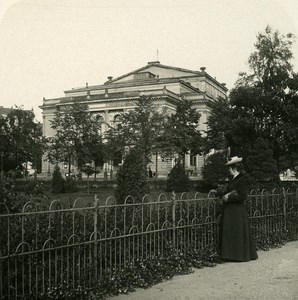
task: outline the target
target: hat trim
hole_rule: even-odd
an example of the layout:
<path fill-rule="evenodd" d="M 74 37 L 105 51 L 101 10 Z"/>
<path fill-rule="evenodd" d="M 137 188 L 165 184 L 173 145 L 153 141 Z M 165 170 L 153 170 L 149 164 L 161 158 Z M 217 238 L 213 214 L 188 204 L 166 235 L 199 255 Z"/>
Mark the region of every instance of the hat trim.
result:
<path fill-rule="evenodd" d="M 231 157 L 229 161 L 225 164 L 227 166 L 232 165 L 234 164 L 242 161 L 242 157 L 234 156 L 235 157 Z"/>

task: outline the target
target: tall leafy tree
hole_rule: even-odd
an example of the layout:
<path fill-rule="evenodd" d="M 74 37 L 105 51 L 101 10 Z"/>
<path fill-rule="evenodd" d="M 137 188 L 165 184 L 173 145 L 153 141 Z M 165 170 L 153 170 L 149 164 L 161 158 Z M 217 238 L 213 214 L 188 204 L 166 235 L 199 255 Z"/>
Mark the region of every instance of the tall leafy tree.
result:
<path fill-rule="evenodd" d="M 297 123 L 295 127 L 292 116 L 297 115 L 296 90 L 290 87 L 292 82 L 296 79 L 291 62 L 293 55 L 291 49 L 294 39 L 292 34 L 283 35 L 269 27 L 266 27 L 265 32 L 258 34 L 254 52 L 250 56 L 248 61 L 251 73 L 247 74 L 241 74 L 236 86 L 232 91 L 230 95 L 233 112 L 234 126 L 245 139 L 242 149 L 248 144 L 252 147 L 257 137 L 262 137 L 268 141 L 268 145 L 273 151 L 273 156 L 278 162 L 285 153 L 290 154 L 293 144 L 297 135 Z M 239 147 L 242 142 L 232 138 L 230 142 Z M 289 128 L 289 124 L 294 125 L 295 130 Z M 285 92 L 289 87 L 291 92 Z M 293 115 L 289 115 L 289 108 Z"/>
<path fill-rule="evenodd" d="M 44 140 L 42 137 L 42 128 L 40 123 L 35 120 L 35 116 L 33 110 L 25 110 L 21 107 L 15 107 L 9 112 L 7 116 L 1 119 L 1 138 L 4 144 L 1 146 L 3 155 L 5 158 L 4 168 L 6 171 L 18 168 L 20 169 L 22 164 L 25 164 L 25 171 L 27 171 L 27 166 L 28 162 L 32 162 L 35 169 L 35 171 L 40 163 L 44 145 Z"/>
<path fill-rule="evenodd" d="M 190 152 L 190 151 L 194 154 L 199 154 L 202 150 L 202 139 L 200 131 L 198 130 L 200 115 L 196 110 L 192 108 L 191 102 L 184 100 L 177 105 L 176 112 L 169 116 L 167 125 L 162 138 L 164 141 L 164 146 L 168 145 L 168 150 L 172 150 L 167 153 L 178 153 L 178 164 L 182 163 L 183 168 L 185 165 L 185 154 Z"/>
<path fill-rule="evenodd" d="M 68 172 L 71 173 L 71 164 L 76 163 L 80 169 L 84 164 L 84 163 L 92 161 L 98 158 L 98 153 L 101 149 L 101 137 L 99 133 L 101 124 L 97 120 L 92 117 L 92 113 L 88 111 L 88 106 L 85 104 L 74 102 L 73 104 L 64 106 L 57 110 L 51 126 L 56 132 L 55 136 L 49 140 L 48 156 L 51 160 L 51 161 L 56 163 L 66 161 L 68 162 Z"/>
<path fill-rule="evenodd" d="M 209 103 L 209 106 L 211 110 L 210 114 L 208 118 L 207 125 L 208 125 L 206 135 L 203 140 L 203 148 L 205 153 L 209 153 L 210 149 L 222 150 L 227 148 L 227 144 L 226 140 L 232 133 L 231 126 L 231 114 L 232 112 L 230 103 L 228 98 L 222 98 L 222 97 L 218 99 Z"/>
<path fill-rule="evenodd" d="M 231 92 L 229 102 L 225 103 L 220 101 L 214 105 L 212 112 L 212 116 L 209 120 L 208 142 L 214 145 L 218 145 L 218 137 L 216 140 L 216 131 L 220 132 L 219 137 L 224 133 L 227 146 L 231 146 L 233 154 L 247 156 L 254 145 L 256 139 L 260 137 L 266 140 L 269 148 L 273 150 L 273 157 L 279 164 L 279 171 L 286 167 L 295 166 L 295 159 L 298 148 L 297 147 L 298 130 L 297 125 L 297 114 L 298 108 L 297 99 L 298 83 L 297 76 L 293 71 L 291 60 L 293 56 L 291 49 L 295 37 L 292 34 L 284 35 L 267 27 L 263 33 L 259 33 L 255 45 L 255 50 L 250 56 L 248 60 L 250 73 L 241 73 L 239 78 Z M 220 130 L 220 123 L 222 123 L 222 130 Z"/>
<path fill-rule="evenodd" d="M 156 149 L 158 147 L 157 138 L 163 126 L 162 125 L 163 116 L 157 109 L 153 102 L 153 97 L 141 96 L 137 101 L 134 109 L 122 114 L 122 121 L 110 128 L 105 137 L 107 140 L 107 147 L 110 151 L 110 155 L 115 154 L 120 151 L 125 152 L 125 149 L 137 147 L 142 156 L 142 163 L 144 170 L 150 161 L 151 155 Z"/>

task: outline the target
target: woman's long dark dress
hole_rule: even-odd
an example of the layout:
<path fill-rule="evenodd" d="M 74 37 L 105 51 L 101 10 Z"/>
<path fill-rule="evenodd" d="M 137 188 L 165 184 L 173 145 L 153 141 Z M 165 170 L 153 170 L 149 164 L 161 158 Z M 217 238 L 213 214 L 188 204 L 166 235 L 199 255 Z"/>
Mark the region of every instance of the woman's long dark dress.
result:
<path fill-rule="evenodd" d="M 252 234 L 246 206 L 246 202 L 248 194 L 246 180 L 244 175 L 240 173 L 227 185 L 227 193 L 231 192 L 235 190 L 237 192 L 231 194 L 228 198 L 228 200 L 223 203 L 222 220 L 221 228 L 220 247 L 221 257 L 223 260 L 244 262 L 257 259 L 258 257 L 254 240 Z"/>

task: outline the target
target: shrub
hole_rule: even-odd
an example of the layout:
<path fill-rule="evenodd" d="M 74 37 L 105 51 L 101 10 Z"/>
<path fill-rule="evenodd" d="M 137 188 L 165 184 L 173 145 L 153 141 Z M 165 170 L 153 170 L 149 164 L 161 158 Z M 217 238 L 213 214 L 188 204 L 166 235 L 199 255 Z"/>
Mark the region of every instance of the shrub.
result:
<path fill-rule="evenodd" d="M 250 152 L 250 154 L 247 158 L 247 163 L 246 161 L 247 168 L 250 174 L 258 181 L 272 181 L 274 182 L 279 181 L 278 169 L 276 160 L 273 157 L 273 152 L 268 146 L 267 142 L 262 138 L 257 138 Z"/>
<path fill-rule="evenodd" d="M 225 167 L 226 160 L 225 153 L 221 152 L 216 152 L 213 154 L 209 155 L 206 161 L 206 163 L 203 167 L 202 173 L 203 177 L 207 184 L 211 185 L 213 187 L 217 186 L 219 182 L 224 180 L 229 177 L 229 173 L 227 167 Z"/>
<path fill-rule="evenodd" d="M 60 169 L 58 165 L 56 165 L 53 173 L 52 180 L 52 192 L 55 193 L 59 193 L 63 192 L 64 179 L 63 178 L 61 174 L 61 173 Z"/>
<path fill-rule="evenodd" d="M 32 181 L 31 181 L 25 186 L 24 190 L 25 194 L 28 194 L 39 195 L 43 194 L 43 186 L 42 182 Z"/>
<path fill-rule="evenodd" d="M 171 192 L 171 191 L 178 192 L 188 192 L 190 189 L 190 185 L 191 185 L 189 177 L 185 174 L 185 170 L 182 166 L 178 164 L 173 167 L 166 182 L 166 191 Z"/>
<path fill-rule="evenodd" d="M 143 157 L 142 152 L 136 148 L 130 150 L 118 172 L 116 178 L 116 185 L 115 196 L 118 204 L 124 203 L 126 197 L 129 195 L 133 196 L 136 200 L 140 200 L 145 194 L 149 192 L 149 188 L 146 181 L 146 171 L 144 170 Z"/>
<path fill-rule="evenodd" d="M 78 191 L 79 190 L 77 182 L 74 178 L 70 177 L 71 178 L 67 178 L 66 181 L 63 181 L 64 185 L 63 183 L 63 192 L 69 193 L 73 193 Z"/>

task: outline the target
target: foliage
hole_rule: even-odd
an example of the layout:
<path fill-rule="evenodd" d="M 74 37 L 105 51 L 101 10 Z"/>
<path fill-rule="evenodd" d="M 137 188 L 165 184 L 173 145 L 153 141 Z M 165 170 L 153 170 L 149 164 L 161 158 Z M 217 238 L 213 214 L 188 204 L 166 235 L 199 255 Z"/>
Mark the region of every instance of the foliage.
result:
<path fill-rule="evenodd" d="M 218 150 L 222 145 L 230 146 L 234 154 L 241 155 L 247 157 L 258 137 L 266 140 L 269 148 L 273 151 L 273 157 L 278 163 L 278 172 L 289 167 L 293 167 L 297 164 L 298 134 L 298 129 L 296 120 L 298 112 L 298 76 L 294 73 L 290 62 L 293 56 L 291 51 L 291 47 L 294 40 L 293 34 L 283 35 L 267 26 L 264 33 L 258 34 L 254 52 L 250 56 L 248 61 L 249 63 L 250 73 L 241 73 L 239 78 L 235 86 L 230 93 L 230 101 L 218 101 L 218 103 L 211 104 L 212 110 L 211 117 L 208 122 L 209 130 L 207 134 L 208 145 L 213 146 Z M 221 138 L 224 133 L 224 142 Z M 221 133 L 216 137 L 216 132 Z"/>
<path fill-rule="evenodd" d="M 22 165 L 23 163 L 26 167 L 28 162 L 32 162 L 34 169 L 40 168 L 42 153 L 45 145 L 42 136 L 42 127 L 40 123 L 36 122 L 34 112 L 30 110 L 25 110 L 21 107 L 16 107 L 11 109 L 11 110 L 6 117 L 0 116 L 0 151 L 2 156 L 1 159 L 1 167 L 6 172 L 13 170 L 15 171 L 24 169 Z"/>
<path fill-rule="evenodd" d="M 65 181 L 64 182 L 63 192 L 68 193 L 73 193 L 78 191 L 79 189 L 77 183 L 77 181 L 72 177 L 67 177 Z"/>
<path fill-rule="evenodd" d="M 61 193 L 63 190 L 64 184 L 64 180 L 61 173 L 60 169 L 58 165 L 56 165 L 52 175 L 52 192 L 55 193 Z"/>
<path fill-rule="evenodd" d="M 223 151 L 219 151 L 209 155 L 207 158 L 205 165 L 203 166 L 202 173 L 204 180 L 209 184 L 214 185 L 212 186 L 217 186 L 220 181 L 224 181 L 230 175 L 226 166 L 225 167 L 226 160 L 226 156 L 224 152 Z"/>
<path fill-rule="evenodd" d="M 249 156 L 247 158 L 246 163 L 248 172 L 258 181 L 275 181 L 279 180 L 277 164 L 273 158 L 273 154 L 271 149 L 269 149 L 267 144 L 265 140 L 261 138 L 257 138 Z"/>
<path fill-rule="evenodd" d="M 177 107 L 176 112 L 168 117 L 168 121 L 165 125 L 165 129 L 160 139 L 162 152 L 164 152 L 166 156 L 172 156 L 176 153 L 178 153 L 178 160 L 182 162 L 183 168 L 185 165 L 185 154 L 190 152 L 195 155 L 201 152 L 202 148 L 202 140 L 200 131 L 198 130 L 200 115 L 196 110 L 191 107 L 192 106 L 191 102 L 185 100 L 178 103 Z"/>
<path fill-rule="evenodd" d="M 84 165 L 81 169 L 82 172 L 86 174 L 88 178 L 97 171 L 95 169 L 93 166 L 89 165 Z"/>
<path fill-rule="evenodd" d="M 142 260 L 138 260 L 133 264 L 128 265 L 125 269 L 114 273 L 111 279 L 108 278 L 101 282 L 99 284 L 93 292 L 96 296 L 113 295 L 124 294 L 135 291 L 136 288 L 148 288 L 165 280 L 169 280 L 176 275 L 185 275 L 193 272 L 192 267 L 198 268 L 209 267 L 213 267 L 217 264 L 214 259 L 210 254 L 215 250 L 211 248 L 202 249 L 198 250 L 190 249 L 190 251 L 184 252 L 175 249 L 170 242 L 162 255 Z"/>
<path fill-rule="evenodd" d="M 99 133 L 101 124 L 88 110 L 87 104 L 83 104 L 76 102 L 72 103 L 74 104 L 58 107 L 53 120 L 51 126 L 56 132 L 55 136 L 48 141 L 48 157 L 52 163 L 68 161 L 68 173 L 71 174 L 71 164 L 77 162 L 79 168 L 87 162 L 94 161 L 96 162 L 102 154 L 102 148 L 101 137 Z"/>
<path fill-rule="evenodd" d="M 133 197 L 137 200 L 140 200 L 148 191 L 148 186 L 146 180 L 146 173 L 143 167 L 143 151 L 136 148 L 132 148 L 127 155 L 122 166 L 120 166 L 119 170 L 116 177 L 116 184 L 117 184 L 115 192 L 115 196 L 117 200 L 117 203 L 124 203 L 125 199 L 129 195 Z"/>
<path fill-rule="evenodd" d="M 293 57 L 293 53 L 290 51 L 294 40 L 294 35 L 290 33 L 286 35 L 282 35 L 277 31 L 273 31 L 271 27 L 267 26 L 264 32 L 259 33 L 257 37 L 257 41 L 255 44 L 255 51 L 250 56 L 248 60 L 249 66 L 253 73 L 248 75 L 242 73 L 242 78 L 245 78 L 245 81 L 258 85 L 261 84 L 264 91 L 268 92 L 273 91 L 277 92 L 287 87 L 287 82 L 292 70 L 292 66 L 290 61 Z"/>
<path fill-rule="evenodd" d="M 211 110 L 207 123 L 208 127 L 206 136 L 203 140 L 204 152 L 209 154 L 210 149 L 221 150 L 227 148 L 227 144 L 226 139 L 230 135 L 231 109 L 229 99 L 220 97 L 215 101 L 210 102 L 209 106 Z"/>
<path fill-rule="evenodd" d="M 182 165 L 178 164 L 177 164 L 171 170 L 167 179 L 166 186 L 166 191 L 183 192 L 188 192 L 190 189 L 190 180 L 188 176 L 186 174 L 184 169 Z"/>
<path fill-rule="evenodd" d="M 0 184 L 0 197 L 1 203 L 3 203 L 6 205 L 10 212 L 18 212 L 20 207 L 21 207 L 23 202 L 20 194 L 16 193 L 14 193 L 13 189 L 13 185 L 11 182 L 7 181 L 1 181 Z M 1 213 L 7 213 L 4 209 L 3 205 L 2 207 L 1 205 Z M 21 200 L 21 201 L 18 202 L 18 200 Z"/>
<path fill-rule="evenodd" d="M 144 159 L 143 164 L 145 170 L 149 161 L 150 163 L 151 154 L 158 146 L 157 139 L 163 127 L 162 123 L 163 119 L 162 113 L 158 111 L 156 106 L 153 103 L 154 98 L 145 96 L 140 96 L 136 102 L 136 107 L 133 109 L 121 114 L 121 123 L 116 123 L 113 128 L 112 126 L 105 137 L 108 139 L 107 148 L 109 156 L 117 154 L 117 152 L 122 152 L 123 155 L 126 148 L 137 147 L 142 153 Z"/>
<path fill-rule="evenodd" d="M 27 183 L 24 190 L 25 194 L 37 195 L 42 195 L 44 192 L 43 182 L 39 182 L 35 180 Z"/>
<path fill-rule="evenodd" d="M 200 133 L 198 130 L 200 115 L 196 110 L 191 108 L 191 103 L 188 101 L 179 102 L 175 113 L 171 114 L 165 110 L 157 110 L 153 103 L 154 98 L 142 96 L 138 100 L 134 109 L 122 114 L 122 121 L 113 128 L 108 131 L 107 136 L 109 153 L 115 153 L 121 151 L 124 155 L 124 149 L 128 147 L 137 147 L 143 152 L 144 158 L 144 168 L 146 168 L 151 158 L 152 153 L 159 152 L 162 157 L 173 157 L 178 154 L 178 158 L 184 163 L 184 157 L 186 153 L 198 154 L 201 150 L 202 142 Z"/>

